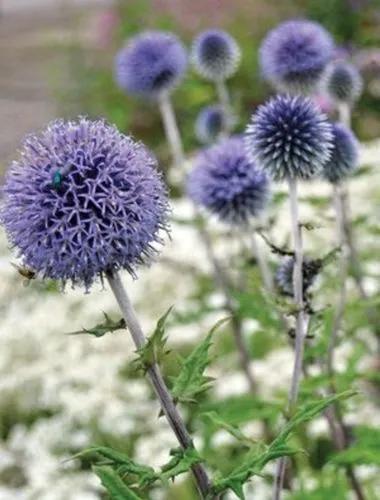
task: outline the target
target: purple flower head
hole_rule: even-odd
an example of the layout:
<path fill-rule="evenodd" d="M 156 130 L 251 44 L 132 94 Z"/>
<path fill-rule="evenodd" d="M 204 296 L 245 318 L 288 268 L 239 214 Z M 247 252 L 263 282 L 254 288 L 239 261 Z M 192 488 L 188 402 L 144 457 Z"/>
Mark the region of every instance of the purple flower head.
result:
<path fill-rule="evenodd" d="M 293 93 L 308 92 L 317 84 L 326 66 L 332 57 L 334 46 L 333 40 L 327 31 L 317 23 L 303 20 L 293 20 L 284 22 L 269 32 L 261 46 L 259 54 L 262 73 L 265 79 L 271 82 L 274 87 L 279 90 Z"/>
<path fill-rule="evenodd" d="M 331 125 L 327 120 L 326 116 L 320 112 L 315 104 L 308 98 L 301 96 L 286 96 L 280 95 L 273 98 L 267 103 L 259 107 L 256 113 L 252 116 L 251 121 L 246 130 L 245 139 L 247 154 L 256 161 L 257 165 L 268 173 L 275 180 L 279 181 L 290 178 L 309 179 L 317 175 L 330 157 L 330 151 L 332 147 L 332 136 Z"/>
<path fill-rule="evenodd" d="M 348 128 L 341 124 L 337 123 L 332 125 L 333 139 L 333 145 L 332 154 L 330 158 L 324 166 L 322 172 L 323 177 L 330 182 L 334 184 L 339 182 L 348 176 L 357 168 L 358 162 L 358 142 L 354 135 Z"/>
<path fill-rule="evenodd" d="M 213 106 L 208 106 L 202 109 L 198 115 L 195 125 L 195 133 L 197 138 L 201 143 L 208 144 L 214 142 L 220 135 L 226 127 L 226 117 L 224 112 L 221 106 L 215 105 L 211 105 Z"/>
<path fill-rule="evenodd" d="M 28 136 L 23 145 L 20 159 L 14 162 L 7 174 L 3 190 L 4 199 L 0 215 L 10 241 L 16 248 L 25 265 L 38 273 L 43 277 L 82 284 L 89 289 L 96 277 L 108 270 L 127 269 L 133 276 L 137 265 L 150 262 L 155 253 L 154 244 L 160 242 L 159 231 L 166 228 L 168 207 L 168 202 L 165 188 L 156 170 L 156 162 L 144 146 L 121 134 L 116 128 L 101 121 L 90 121 L 84 117 L 74 121 L 53 121 L 41 134 Z"/>
<path fill-rule="evenodd" d="M 324 82 L 327 93 L 333 100 L 339 103 L 346 103 L 351 104 L 357 100 L 360 96 L 363 88 L 363 80 L 357 68 L 351 64 L 341 61 L 329 65 L 324 78 Z"/>
<path fill-rule="evenodd" d="M 257 169 L 253 163 L 249 161 L 244 151 L 243 139 L 239 137 L 234 137 L 225 140 L 205 150 L 198 157 L 194 168 L 190 173 L 187 180 L 187 192 L 194 202 L 215 214 L 224 222 L 232 224 L 245 224 L 249 218 L 257 216 L 264 208 L 269 196 L 269 182 L 265 173 Z"/>
<path fill-rule="evenodd" d="M 206 79 L 214 81 L 227 79 L 235 73 L 239 64 L 241 57 L 240 49 L 233 37 L 227 33 L 221 30 L 208 30 L 200 34 L 194 41 L 192 49 L 192 61 L 196 70 Z"/>
<path fill-rule="evenodd" d="M 281 262 L 276 270 L 275 279 L 276 284 L 280 292 L 284 295 L 289 296 L 293 296 L 294 292 L 293 283 L 294 257 L 286 257 Z M 305 258 L 302 265 L 303 283 L 303 292 L 305 296 L 314 282 L 316 277 L 320 271 L 322 266 L 321 260 L 317 259 L 314 260 Z"/>
<path fill-rule="evenodd" d="M 117 53 L 115 60 L 115 78 L 121 89 L 127 93 L 156 98 L 163 92 L 172 89 L 182 78 L 187 67 L 187 54 L 183 45 L 176 36 L 170 33 L 155 31 L 149 31 L 140 34 L 131 39 L 128 44 Z"/>

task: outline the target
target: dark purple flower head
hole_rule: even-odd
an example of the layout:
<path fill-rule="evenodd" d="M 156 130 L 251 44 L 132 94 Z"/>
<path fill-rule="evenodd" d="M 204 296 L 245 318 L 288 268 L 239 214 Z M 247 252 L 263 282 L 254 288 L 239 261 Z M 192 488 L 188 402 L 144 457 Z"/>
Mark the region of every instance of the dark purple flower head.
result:
<path fill-rule="evenodd" d="M 327 69 L 324 80 L 326 90 L 328 94 L 334 101 L 351 104 L 359 98 L 362 92 L 363 86 L 363 80 L 357 68 L 351 64 L 341 61 L 331 64 Z"/>
<path fill-rule="evenodd" d="M 293 20 L 284 22 L 269 32 L 261 46 L 259 55 L 261 68 L 264 78 L 271 82 L 274 87 L 279 90 L 293 93 L 308 92 L 317 84 L 326 66 L 332 57 L 334 46 L 333 40 L 327 31 L 317 23 L 304 20 Z"/>
<path fill-rule="evenodd" d="M 333 144 L 332 155 L 323 168 L 322 174 L 325 179 L 334 184 L 339 182 L 347 177 L 357 168 L 358 162 L 358 142 L 354 135 L 348 128 L 341 124 L 337 123 L 332 125 L 333 139 Z"/>
<path fill-rule="evenodd" d="M 115 60 L 115 77 L 117 82 L 121 89 L 128 93 L 156 98 L 161 92 L 171 90 L 180 81 L 184 74 L 187 67 L 187 54 L 183 45 L 176 36 L 170 33 L 155 31 L 149 31 L 140 34 L 131 39 L 128 44 L 117 53 Z"/>
<path fill-rule="evenodd" d="M 309 179 L 317 175 L 330 157 L 330 151 L 332 147 L 332 136 L 331 125 L 327 120 L 326 116 L 320 112 L 315 104 L 308 98 L 300 96 L 286 96 L 280 95 L 273 98 L 267 103 L 259 107 L 256 113 L 252 116 L 251 121 L 246 130 L 245 141 L 247 154 L 256 161 L 257 165 L 264 170 L 275 180 L 282 180 L 290 178 Z"/>
<path fill-rule="evenodd" d="M 168 207 L 168 202 L 165 188 L 156 170 L 156 162 L 144 146 L 121 134 L 116 128 L 101 121 L 90 121 L 81 117 L 78 121 L 54 121 L 40 134 L 27 137 L 22 148 L 20 159 L 13 163 L 6 177 L 1 217 L 10 241 L 16 248 L 25 265 L 45 277 L 84 285 L 88 289 L 94 280 L 105 271 L 124 268 L 133 275 L 137 265 L 150 262 L 154 252 L 154 243 L 160 242 L 159 231 L 166 228 Z"/>
<path fill-rule="evenodd" d="M 234 137 L 225 140 L 205 150 L 198 157 L 194 169 L 190 172 L 187 182 L 187 192 L 194 202 L 215 214 L 223 221 L 232 224 L 245 224 L 249 218 L 259 215 L 265 206 L 269 195 L 269 182 L 265 173 L 257 169 L 253 163 L 249 161 L 245 153 L 242 137 Z"/>
<path fill-rule="evenodd" d="M 215 29 L 202 32 L 194 41 L 192 49 L 192 61 L 196 70 L 207 79 L 214 81 L 227 79 L 236 72 L 241 56 L 240 48 L 233 37 L 224 31 Z"/>
<path fill-rule="evenodd" d="M 294 257 L 286 257 L 281 262 L 276 270 L 275 281 L 280 292 L 284 295 L 289 296 L 293 296 L 294 292 L 293 283 Z M 304 258 L 302 269 L 303 279 L 303 292 L 305 296 L 314 282 L 316 277 L 320 271 L 322 265 L 321 260 L 317 259 L 313 260 L 312 259 Z"/>
<path fill-rule="evenodd" d="M 217 105 L 211 105 L 213 106 L 208 106 L 202 109 L 198 115 L 195 126 L 195 131 L 197 139 L 204 144 L 208 144 L 214 142 L 226 128 L 226 117 L 224 112 L 221 106 Z"/>

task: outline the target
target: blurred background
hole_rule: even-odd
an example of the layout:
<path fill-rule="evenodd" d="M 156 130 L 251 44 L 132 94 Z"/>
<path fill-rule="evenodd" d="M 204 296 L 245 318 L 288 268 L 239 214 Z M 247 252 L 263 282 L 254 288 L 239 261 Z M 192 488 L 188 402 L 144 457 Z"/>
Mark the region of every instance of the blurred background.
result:
<path fill-rule="evenodd" d="M 282 0 L 235 0 L 123 0 L 2 0 L 0 4 L 0 42 L 1 46 L 0 77 L 1 120 L 4 125 L 0 140 L 2 164 L 11 157 L 24 133 L 41 127 L 50 117 L 83 115 L 104 116 L 123 130 L 128 130 L 154 148 L 161 158 L 168 160 L 168 154 L 162 140 L 162 132 L 158 112 L 155 108 L 124 95 L 113 82 L 113 56 L 126 38 L 143 29 L 156 28 L 174 30 L 188 44 L 197 32 L 209 26 L 223 27 L 231 32 L 239 42 L 244 55 L 242 64 L 231 85 L 235 104 L 240 112 L 241 123 L 245 124 L 253 107 L 263 100 L 269 88 L 261 81 L 257 65 L 257 49 L 265 33 L 281 20 L 293 17 L 309 17 L 322 23 L 334 36 L 342 51 L 352 56 L 361 69 L 366 79 L 366 92 L 357 108 L 354 123 L 356 131 L 363 140 L 380 136 L 380 43 L 380 11 L 379 0 Z M 190 72 L 174 97 L 187 149 L 195 145 L 192 131 L 195 117 L 201 107 L 213 99 L 213 87 Z"/>
<path fill-rule="evenodd" d="M 367 176 L 355 181 L 355 213 L 363 234 L 359 233 L 372 276 L 367 285 L 371 291 L 376 290 L 378 275 L 378 231 L 373 224 L 380 198 L 378 166 L 380 155 L 380 0 L 0 0 L 0 175 L 14 157 L 23 136 L 42 127 L 55 117 L 102 116 L 150 146 L 158 154 L 164 172 L 170 161 L 157 108 L 124 95 L 113 82 L 113 57 L 126 38 L 148 28 L 173 30 L 189 46 L 195 34 L 207 27 L 223 27 L 236 38 L 244 54 L 241 66 L 229 85 L 239 117 L 238 131 L 243 129 L 253 109 L 269 95 L 270 90 L 259 77 L 257 49 L 265 33 L 283 19 L 305 16 L 320 22 L 333 34 L 341 50 L 359 66 L 365 80 L 365 92 L 355 110 L 352 125 L 363 143 L 362 162 L 367 166 Z M 72 454 L 93 443 L 103 444 L 127 451 L 138 460 L 155 466 L 167 461 L 167 450 L 177 445 L 162 419 L 157 420 L 157 406 L 147 384 L 129 368 L 134 349 L 122 333 L 95 339 L 82 336 L 68 337 L 63 334 L 97 323 L 103 310 L 119 317 L 111 295 L 98 290 L 86 297 L 79 289 L 60 295 L 55 284 L 25 283 L 10 264 L 11 254 L 2 231 L 0 237 L 0 482 L 0 500 L 99 500 L 104 495 L 87 462 L 62 462 Z M 150 332 L 155 320 L 174 302 L 177 309 L 169 331 L 171 345 L 184 355 L 222 314 L 222 299 L 209 279 L 206 261 L 193 230 L 180 223 L 173 226 L 173 241 L 166 247 L 161 264 L 141 273 L 141 279 L 130 287 L 146 330 Z M 248 311 L 245 325 L 259 386 L 259 398 L 253 411 L 244 398 L 247 387 L 239 371 L 228 332 L 218 337 L 217 348 L 221 359 L 212 370 L 216 380 L 214 394 L 221 401 L 210 408 L 220 411 L 228 407 L 235 423 L 244 425 L 251 438 L 262 436 L 262 423 L 251 418 L 278 414 L 279 405 L 267 401 L 280 395 L 284 399 L 293 359 L 286 338 L 279 341 L 273 322 L 259 327 L 255 318 L 260 312 L 259 296 L 256 311 Z M 350 366 L 353 380 L 359 371 L 371 370 L 372 376 L 364 377 L 365 395 L 348 416 L 349 422 L 379 426 L 378 359 L 367 332 L 365 313 L 358 311 L 355 295 L 347 307 L 355 341 L 342 346 L 339 352 L 339 368 Z M 215 100 L 214 89 L 190 70 L 183 84 L 174 92 L 174 101 L 187 152 L 198 147 L 193 131 L 194 120 L 201 107 Z M 326 498 L 349 499 L 342 475 L 324 466 L 330 451 L 322 422 L 317 422 L 310 432 L 316 438 L 310 450 L 315 476 L 323 479 L 321 492 L 296 498 L 319 500 Z M 166 495 L 156 491 L 151 498 L 190 500 L 196 497 L 187 481 L 174 484 Z M 223 448 L 218 466 L 224 468 L 239 455 L 224 433 L 213 436 L 215 444 Z M 254 480 L 254 499 L 270 499 L 270 484 L 263 479 Z M 176 218 L 189 217 L 189 204 L 178 198 L 175 207 Z M 374 492 L 371 500 L 378 498 L 371 482 L 377 473 L 370 465 L 361 472 Z M 236 241 L 219 247 L 221 255 L 236 250 Z M 175 367 L 175 358 L 169 358 L 165 371 L 170 374 Z M 318 235 L 310 235 L 311 244 L 324 245 Z M 315 480 L 304 487 L 317 488 Z M 364 234 L 369 225 L 375 234 Z M 210 460 L 217 459 L 211 446 Z M 319 184 L 314 195 L 321 195 Z"/>

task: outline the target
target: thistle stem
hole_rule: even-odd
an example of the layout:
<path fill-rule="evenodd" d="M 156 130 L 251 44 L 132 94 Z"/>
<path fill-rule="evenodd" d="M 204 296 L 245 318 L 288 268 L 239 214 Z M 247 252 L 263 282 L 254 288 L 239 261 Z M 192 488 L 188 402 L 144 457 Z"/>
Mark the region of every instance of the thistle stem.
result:
<path fill-rule="evenodd" d="M 225 135 L 231 130 L 233 123 L 233 115 L 231 106 L 231 102 L 229 92 L 225 80 L 216 80 L 215 84 L 219 102 L 224 112 L 226 119 L 226 130 L 224 130 Z"/>
<path fill-rule="evenodd" d="M 342 185 L 334 185 L 333 195 L 335 207 L 338 239 L 338 244 L 341 249 L 341 256 L 339 266 L 339 270 L 340 274 L 339 281 L 340 288 L 338 301 L 336 306 L 334 319 L 327 352 L 326 369 L 330 379 L 330 393 L 335 394 L 336 392 L 334 381 L 334 355 L 339 332 L 343 319 L 347 295 L 347 289 L 346 284 L 348 272 L 348 254 L 347 235 L 345 229 L 344 195 L 342 195 Z M 341 413 L 339 404 L 335 403 L 326 413 L 333 441 L 337 450 L 341 451 L 347 448 L 348 444 L 348 433 Z M 356 496 L 357 500 L 364 500 L 365 497 L 355 472 L 354 467 L 348 465 L 345 469 L 346 475 Z"/>
<path fill-rule="evenodd" d="M 362 275 L 360 263 L 356 246 L 353 239 L 349 211 L 349 200 L 348 191 L 342 186 L 339 191 L 341 209 L 342 213 L 342 223 L 345 234 L 344 236 L 348 251 L 348 258 L 355 283 L 361 298 L 365 300 L 369 298 L 363 286 L 363 275 Z M 341 123 L 349 129 L 351 129 L 351 106 L 347 103 L 341 103 L 338 107 L 338 116 Z"/>
<path fill-rule="evenodd" d="M 155 363 L 148 368 L 147 372 L 156 395 L 160 403 L 162 410 L 166 417 L 181 447 L 185 450 L 193 447 L 193 443 L 182 418 L 164 381 L 159 366 Z M 145 345 L 146 340 L 139 321 L 118 273 L 109 271 L 106 275 L 112 291 L 117 301 L 133 340 L 137 350 Z M 196 464 L 192 466 L 192 470 L 201 498 L 206 498 L 210 491 L 210 482 L 206 471 L 202 464 Z"/>
<path fill-rule="evenodd" d="M 250 389 L 252 393 L 256 393 L 256 385 L 250 364 L 250 356 L 244 338 L 240 319 L 236 316 L 236 312 L 231 294 L 231 284 L 229 278 L 222 267 L 214 252 L 213 246 L 209 235 L 203 226 L 201 221 L 200 228 L 200 232 L 206 251 L 209 260 L 212 265 L 215 283 L 224 295 L 225 305 L 226 309 L 231 315 L 231 321 L 234 338 L 237 350 L 239 354 L 241 366 L 246 377 Z"/>
<path fill-rule="evenodd" d="M 299 387 L 302 374 L 304 346 L 307 330 L 308 319 L 304 311 L 303 290 L 303 275 L 302 271 L 303 261 L 303 250 L 302 235 L 299 220 L 297 192 L 297 179 L 288 179 L 289 190 L 290 210 L 295 258 L 293 274 L 294 301 L 297 308 L 295 342 L 295 355 L 291 385 L 288 398 L 287 412 L 289 413 L 293 410 L 298 398 Z M 282 493 L 286 464 L 286 457 L 279 459 L 276 475 L 273 496 L 274 500 L 280 500 Z"/>
<path fill-rule="evenodd" d="M 250 234 L 251 244 L 254 256 L 256 259 L 257 263 L 263 283 L 267 291 L 272 292 L 273 290 L 273 279 L 272 274 L 267 261 L 257 240 L 257 236 L 254 230 L 250 230 Z"/>
<path fill-rule="evenodd" d="M 334 354 L 337 341 L 337 337 L 343 320 L 345 306 L 347 295 L 347 289 L 346 285 L 348 269 L 347 254 L 347 245 L 344 224 L 344 210 L 342 202 L 341 190 L 341 186 L 337 185 L 334 185 L 333 194 L 335 208 L 337 232 L 338 236 L 338 245 L 341 249 L 341 253 L 339 265 L 339 285 L 340 287 L 338 300 L 336 305 L 334 319 L 327 352 L 327 370 L 329 374 L 333 374 Z"/>
<path fill-rule="evenodd" d="M 170 147 L 174 163 L 179 168 L 184 168 L 185 163 L 185 159 L 181 137 L 169 93 L 165 92 L 161 94 L 161 95 L 158 101 L 160 111 L 165 132 L 166 137 Z"/>
<path fill-rule="evenodd" d="M 237 318 L 230 292 L 230 282 L 218 260 L 215 255 L 210 237 L 201 220 L 199 227 L 200 236 L 206 250 L 207 255 L 213 269 L 214 278 L 215 282 L 224 295 L 226 308 L 231 315 L 232 319 L 232 325 L 235 342 L 239 355 L 241 364 L 251 390 L 255 392 L 256 387 L 250 364 L 250 356 L 245 344 L 242 329 L 241 321 Z M 176 164 L 184 170 L 185 159 L 181 137 L 178 129 L 174 111 L 168 94 L 162 94 L 159 102 L 167 140 L 172 153 L 173 158 Z M 223 95 L 228 105 L 229 101 L 227 89 L 224 87 Z M 196 207 L 194 205 L 194 214 L 195 218 L 202 219 Z"/>

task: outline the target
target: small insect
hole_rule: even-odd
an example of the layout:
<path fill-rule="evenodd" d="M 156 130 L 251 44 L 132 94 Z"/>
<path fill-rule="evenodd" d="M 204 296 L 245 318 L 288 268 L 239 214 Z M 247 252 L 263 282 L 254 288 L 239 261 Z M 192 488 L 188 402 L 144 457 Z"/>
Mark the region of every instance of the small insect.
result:
<path fill-rule="evenodd" d="M 20 266 L 14 263 L 11 263 L 12 266 L 16 268 L 19 274 L 28 281 L 27 283 L 32 280 L 36 278 L 36 275 L 37 273 L 31 269 L 23 266 Z"/>
<path fill-rule="evenodd" d="M 71 165 L 72 164 L 68 163 L 67 164 L 55 171 L 52 176 L 52 184 L 54 189 L 59 190 L 60 190 L 62 183 L 62 182 L 64 178 L 68 173 L 70 171 Z"/>
<path fill-rule="evenodd" d="M 60 170 L 58 170 L 53 174 L 52 181 L 53 186 L 55 189 L 59 189 L 61 185 L 62 181 L 62 174 Z"/>

